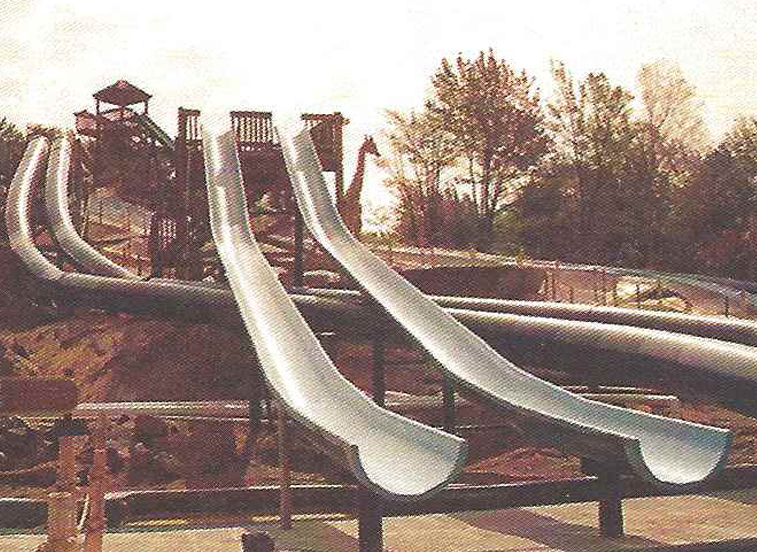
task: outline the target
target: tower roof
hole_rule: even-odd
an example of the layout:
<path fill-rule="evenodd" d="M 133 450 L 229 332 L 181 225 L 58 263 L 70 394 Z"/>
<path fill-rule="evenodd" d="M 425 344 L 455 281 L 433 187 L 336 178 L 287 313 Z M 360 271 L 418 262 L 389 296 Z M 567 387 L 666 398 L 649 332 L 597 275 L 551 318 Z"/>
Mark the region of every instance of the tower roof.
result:
<path fill-rule="evenodd" d="M 124 80 L 119 80 L 92 95 L 96 99 L 117 106 L 127 106 L 146 101 L 152 96 L 137 87 Z"/>

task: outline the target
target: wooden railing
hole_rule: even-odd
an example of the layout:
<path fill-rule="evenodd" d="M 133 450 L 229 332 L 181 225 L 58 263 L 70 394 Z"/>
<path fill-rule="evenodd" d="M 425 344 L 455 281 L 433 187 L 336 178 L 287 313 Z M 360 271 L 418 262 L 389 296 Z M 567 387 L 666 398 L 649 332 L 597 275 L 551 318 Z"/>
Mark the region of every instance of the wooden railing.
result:
<path fill-rule="evenodd" d="M 257 149 L 270 147 L 278 142 L 274 129 L 271 112 L 255 111 L 231 111 L 231 117 L 232 127 L 238 144 L 241 151 L 253 151 Z"/>

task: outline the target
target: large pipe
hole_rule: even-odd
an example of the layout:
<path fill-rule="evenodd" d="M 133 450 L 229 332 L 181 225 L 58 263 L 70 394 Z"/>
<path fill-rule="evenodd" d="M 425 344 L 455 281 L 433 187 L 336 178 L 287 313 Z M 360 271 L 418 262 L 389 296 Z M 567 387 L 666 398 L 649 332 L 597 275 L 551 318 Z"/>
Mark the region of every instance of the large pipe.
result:
<path fill-rule="evenodd" d="M 456 319 L 492 344 L 505 346 L 510 354 L 537 349 L 545 351 L 564 351 L 563 356 L 548 360 L 559 370 L 584 370 L 598 364 L 632 366 L 633 373 L 626 370 L 626 378 L 644 377 L 649 380 L 657 379 L 661 372 L 688 380 L 700 394 L 714 398 L 747 415 L 757 416 L 757 349 L 722 342 L 733 341 L 748 345 L 757 345 L 757 324 L 748 321 L 607 307 L 452 297 L 431 297 Z M 239 328 L 239 320 L 231 291 L 207 284 L 158 279 L 126 282 L 116 278 L 101 278 L 73 273 L 62 273 L 42 258 L 38 275 L 44 279 L 51 270 L 61 275 L 59 285 L 50 291 L 59 296 L 74 292 L 77 302 L 88 300 L 100 308 L 110 302 L 116 308 L 152 314 L 179 315 L 188 320 L 218 320 Z M 349 329 L 350 339 L 371 341 L 378 332 L 388 341 L 402 341 L 406 338 L 396 326 L 356 292 L 340 290 L 294 290 L 291 297 L 310 325 L 324 331 Z M 70 162 L 70 150 L 55 143 L 52 152 L 46 187 L 48 197 L 62 198 L 67 196 L 66 168 Z M 81 255 L 84 246 L 75 242 L 80 239 L 67 224 L 57 224 L 56 231 L 69 234 L 59 243 L 77 245 L 68 251 L 90 271 L 109 275 L 109 267 L 94 255 Z M 52 218 L 65 217 L 61 201 L 54 199 L 52 206 Z M 586 363 L 577 362 L 572 366 L 564 361 L 582 357 Z M 95 287 L 101 291 L 90 297 L 85 291 Z M 104 303 L 103 290 L 108 290 Z"/>

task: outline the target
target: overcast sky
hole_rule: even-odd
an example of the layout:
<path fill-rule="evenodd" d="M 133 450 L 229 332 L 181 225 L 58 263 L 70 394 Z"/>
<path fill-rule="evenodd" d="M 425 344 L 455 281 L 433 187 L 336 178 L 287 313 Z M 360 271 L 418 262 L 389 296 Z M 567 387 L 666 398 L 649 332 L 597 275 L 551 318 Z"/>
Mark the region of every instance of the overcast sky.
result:
<path fill-rule="evenodd" d="M 605 71 L 613 82 L 635 91 L 637 71 L 642 64 L 665 58 L 678 63 L 705 103 L 705 119 L 714 137 L 720 137 L 738 115 L 757 115 L 757 3 L 745 0 L 711 0 L 706 2 L 646 0 L 513 2 L 468 0 L 450 5 L 440 1 L 316 2 L 179 2 L 131 0 L 124 2 L 3 0 L 0 10 L 0 114 L 22 125 L 33 122 L 72 127 L 74 111 L 92 106 L 91 93 L 123 77 L 152 94 L 150 115 L 171 134 L 175 134 L 177 106 L 194 107 L 210 112 L 251 109 L 285 112 L 344 112 L 352 121 L 346 129 L 346 174 L 349 181 L 362 134 L 379 132 L 384 126 L 384 108 L 409 109 L 421 105 L 432 74 L 443 56 L 470 55 L 490 47 L 513 65 L 531 73 L 546 96 L 550 91 L 549 60 L 560 59 L 578 79 L 591 71 Z M 381 201 L 381 176 L 375 166 L 368 165 L 368 200 Z"/>

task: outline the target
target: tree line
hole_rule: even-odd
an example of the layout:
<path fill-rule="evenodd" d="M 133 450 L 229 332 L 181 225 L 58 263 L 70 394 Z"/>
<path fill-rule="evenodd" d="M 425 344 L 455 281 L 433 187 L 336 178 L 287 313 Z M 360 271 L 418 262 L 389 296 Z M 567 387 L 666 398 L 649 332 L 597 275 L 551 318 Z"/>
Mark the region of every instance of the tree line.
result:
<path fill-rule="evenodd" d="M 393 230 L 399 239 L 409 244 L 495 251 L 561 261 L 708 273 L 748 279 L 757 276 L 757 228 L 754 215 L 757 180 L 757 118 L 740 119 L 719 143 L 713 144 L 704 125 L 702 104 L 677 65 L 663 60 L 643 66 L 638 73 L 638 98 L 600 72 L 576 81 L 562 62 L 552 62 L 553 92 L 548 100 L 541 99 L 535 80 L 489 50 L 470 58 L 444 59 L 431 79 L 431 93 L 423 108 L 407 113 L 388 111 L 386 136 L 391 151 L 380 160 L 388 176 L 385 181 L 398 199 Z"/>

